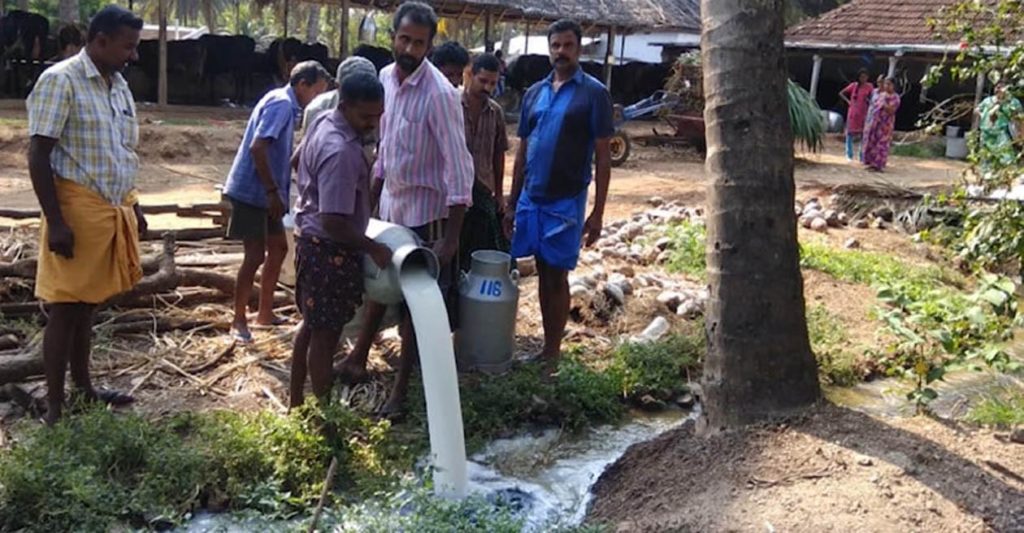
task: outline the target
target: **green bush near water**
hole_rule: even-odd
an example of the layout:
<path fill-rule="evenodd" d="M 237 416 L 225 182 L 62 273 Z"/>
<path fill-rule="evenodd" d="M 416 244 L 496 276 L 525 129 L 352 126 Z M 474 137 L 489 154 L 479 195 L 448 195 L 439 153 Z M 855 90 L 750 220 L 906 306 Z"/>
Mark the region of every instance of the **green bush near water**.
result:
<path fill-rule="evenodd" d="M 427 447 L 425 410 L 420 385 L 415 381 L 410 393 L 410 419 L 392 428 L 388 422 L 375 422 L 336 403 L 323 409 L 311 404 L 284 417 L 268 411 L 245 414 L 230 412 L 186 413 L 159 420 L 148 420 L 138 415 L 94 409 L 69 417 L 52 429 L 28 424 L 17 431 L 17 444 L 0 458 L 0 530 L 57 531 L 105 531 L 122 524 L 145 528 L 177 523 L 190 509 L 203 508 L 257 511 L 267 518 L 286 518 L 307 510 L 318 497 L 332 453 L 340 461 L 335 486 L 344 502 L 353 503 L 370 494 L 393 494 L 397 483 Z M 623 390 L 666 386 L 673 377 L 682 381 L 678 365 L 692 362 L 694 341 L 673 337 L 641 349 L 631 346 L 619 349 L 606 369 L 597 369 L 580 362 L 581 348 L 570 349 L 552 375 L 538 365 L 523 365 L 502 376 L 468 375 L 460 389 L 468 448 L 476 450 L 492 438 L 512 435 L 525 429 L 556 426 L 573 432 L 590 425 L 619 422 L 626 412 Z M 486 514 L 490 530 L 503 530 L 504 514 Z M 435 519 L 447 517 L 459 509 L 428 507 Z M 408 517 L 408 524 L 426 524 L 431 517 Z M 321 429 L 329 424 L 334 428 L 329 439 Z"/>
<path fill-rule="evenodd" d="M 648 343 L 624 343 L 614 351 L 612 368 L 621 378 L 622 387 L 621 392 L 624 397 L 636 399 L 649 395 L 658 400 L 669 401 L 677 394 L 685 390 L 686 375 L 688 370 L 696 374 L 705 349 L 703 337 L 674 334 L 658 342 Z"/>

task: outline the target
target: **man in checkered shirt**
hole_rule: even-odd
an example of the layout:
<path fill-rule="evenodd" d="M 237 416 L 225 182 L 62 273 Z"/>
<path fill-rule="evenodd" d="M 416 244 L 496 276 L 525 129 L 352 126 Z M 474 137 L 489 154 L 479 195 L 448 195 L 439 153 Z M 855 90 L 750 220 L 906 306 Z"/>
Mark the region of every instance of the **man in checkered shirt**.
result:
<path fill-rule="evenodd" d="M 138 126 L 132 94 L 120 71 L 136 59 L 143 21 L 124 8 L 109 6 L 96 13 L 89 27 L 86 47 L 81 52 L 49 68 L 41 75 L 27 101 L 30 141 L 28 163 L 32 183 L 43 213 L 35 295 L 50 306 L 43 344 L 44 366 L 48 391 L 47 423 L 52 424 L 61 416 L 64 400 L 65 373 L 69 367 L 77 396 L 84 400 L 120 404 L 131 402 L 132 397 L 115 391 L 94 389 L 90 379 L 89 364 L 95 306 L 132 287 L 142 276 L 138 239 L 146 230 L 146 223 L 138 203 L 135 184 L 139 163 L 135 150 L 138 140 Z"/>

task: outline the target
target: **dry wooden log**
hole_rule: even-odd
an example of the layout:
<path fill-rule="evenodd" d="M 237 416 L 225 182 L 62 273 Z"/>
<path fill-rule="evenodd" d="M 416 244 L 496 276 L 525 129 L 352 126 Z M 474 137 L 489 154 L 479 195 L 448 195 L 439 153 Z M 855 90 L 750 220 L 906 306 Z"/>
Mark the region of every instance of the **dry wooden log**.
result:
<path fill-rule="evenodd" d="M 175 259 L 176 266 L 197 267 L 214 267 L 240 264 L 244 257 L 244 253 L 234 253 L 212 255 L 192 254 Z M 0 278 L 7 277 L 12 277 L 28 279 L 35 279 L 38 260 L 34 259 L 26 259 L 12 263 L 6 263 L 0 264 Z M 157 272 L 160 267 L 161 255 L 142 257 L 142 264 L 143 272 L 148 275 Z"/>
<path fill-rule="evenodd" d="M 17 261 L 13 263 L 8 263 L 0 264 L 0 278 L 14 277 L 21 278 L 34 278 L 37 265 L 37 259 L 24 259 L 26 260 Z"/>
<path fill-rule="evenodd" d="M 0 357 L 0 384 L 4 384 L 23 381 L 30 377 L 35 376 L 42 375 L 44 371 L 43 360 L 40 352 L 31 352 L 19 355 L 6 357 Z"/>
<path fill-rule="evenodd" d="M 44 308 L 43 304 L 37 300 L 30 302 L 26 302 L 6 303 L 0 304 L 0 315 L 6 318 L 14 318 L 35 315 L 43 312 Z"/>
<path fill-rule="evenodd" d="M 228 209 L 226 205 L 219 203 L 203 203 L 190 205 L 168 204 L 160 204 L 142 205 L 142 211 L 146 214 L 174 214 L 181 217 L 190 217 L 209 218 L 219 215 Z M 39 210 L 31 209 L 0 209 L 0 217 L 17 220 L 32 219 L 38 219 L 41 214 Z"/>
<path fill-rule="evenodd" d="M 223 238 L 225 234 L 225 229 L 218 227 L 212 228 L 167 229 L 150 229 L 148 233 L 142 240 L 149 241 L 160 240 L 165 233 L 174 233 L 177 241 L 195 241 L 218 238 Z"/>
<path fill-rule="evenodd" d="M 21 343 L 16 335 L 10 334 L 6 334 L 1 336 L 0 337 L 0 350 L 7 350 L 19 347 Z"/>
<path fill-rule="evenodd" d="M 103 329 L 114 335 L 158 333 L 175 330 L 190 330 L 198 328 L 207 328 L 225 331 L 229 331 L 229 324 L 200 320 L 193 320 L 169 318 L 160 318 L 155 320 L 143 320 L 132 322 L 113 324 Z"/>

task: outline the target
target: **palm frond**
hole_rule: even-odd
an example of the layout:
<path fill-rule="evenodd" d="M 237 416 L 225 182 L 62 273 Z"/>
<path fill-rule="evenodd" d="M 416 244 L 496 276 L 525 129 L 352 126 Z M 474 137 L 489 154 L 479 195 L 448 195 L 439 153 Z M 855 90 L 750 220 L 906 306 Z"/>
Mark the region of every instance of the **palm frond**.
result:
<path fill-rule="evenodd" d="M 787 80 L 787 95 L 790 120 L 794 135 L 807 149 L 816 152 L 822 148 L 825 130 L 825 125 L 821 110 L 815 101 L 807 91 L 791 80 Z"/>

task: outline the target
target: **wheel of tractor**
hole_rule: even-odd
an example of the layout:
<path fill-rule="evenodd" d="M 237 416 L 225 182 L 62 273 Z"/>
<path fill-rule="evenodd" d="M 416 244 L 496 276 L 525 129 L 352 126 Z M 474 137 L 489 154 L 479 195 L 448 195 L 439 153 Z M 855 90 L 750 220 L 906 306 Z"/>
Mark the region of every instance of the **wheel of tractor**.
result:
<path fill-rule="evenodd" d="M 614 133 L 610 140 L 611 164 L 614 167 L 621 166 L 629 157 L 631 149 L 631 140 L 628 134 L 621 130 Z"/>

